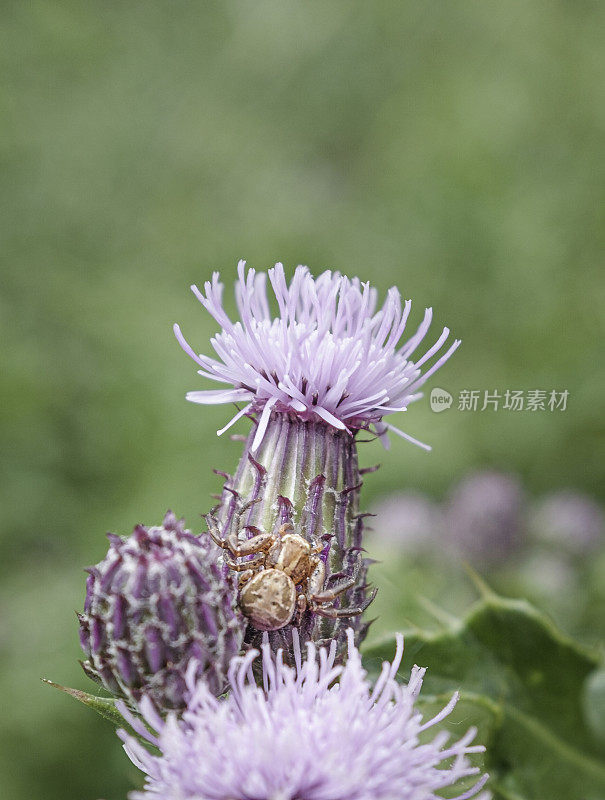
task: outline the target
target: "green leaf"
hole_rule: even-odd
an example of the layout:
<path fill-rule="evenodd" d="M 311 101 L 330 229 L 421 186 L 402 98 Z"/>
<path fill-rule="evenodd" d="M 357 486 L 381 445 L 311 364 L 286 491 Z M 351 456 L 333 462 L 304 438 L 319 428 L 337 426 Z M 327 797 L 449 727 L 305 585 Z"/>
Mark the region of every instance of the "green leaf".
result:
<path fill-rule="evenodd" d="M 124 719 L 116 707 L 115 700 L 110 698 L 106 698 L 95 696 L 83 691 L 63 686 L 43 677 L 41 680 L 48 685 L 66 693 L 93 710 L 101 716 L 119 727 L 128 727 Z"/>
<path fill-rule="evenodd" d="M 488 747 L 484 765 L 492 776 L 491 787 L 497 797 L 508 800 L 603 800 L 605 796 L 605 747 L 587 722 L 586 709 L 586 680 L 600 664 L 598 655 L 581 647 L 557 630 L 551 621 L 526 602 L 501 599 L 485 589 L 483 598 L 463 620 L 452 622 L 439 632 L 410 631 L 405 638 L 405 654 L 399 673 L 406 679 L 414 662 L 428 668 L 422 693 L 440 695 L 460 689 L 467 704 L 466 726 L 478 725 L 482 742 Z M 368 645 L 363 655 L 369 673 L 376 673 L 382 661 L 392 659 L 395 647 L 394 637 Z M 443 726 L 460 732 L 460 725 L 450 719 Z"/>
<path fill-rule="evenodd" d="M 599 740 L 605 742 L 605 669 L 599 669 L 590 675 L 586 681 L 584 688 L 583 704 L 586 720 L 592 732 L 596 735 Z"/>
<path fill-rule="evenodd" d="M 159 753 L 158 748 L 148 739 L 132 728 L 118 710 L 114 699 L 95 696 L 83 691 L 63 686 L 43 677 L 43 682 L 50 686 L 66 693 L 85 705 L 116 726 L 125 730 L 132 736 L 136 737 L 143 745 L 153 753 Z M 138 717 L 152 736 L 158 735 L 140 715 L 131 709 L 133 716 Z"/>

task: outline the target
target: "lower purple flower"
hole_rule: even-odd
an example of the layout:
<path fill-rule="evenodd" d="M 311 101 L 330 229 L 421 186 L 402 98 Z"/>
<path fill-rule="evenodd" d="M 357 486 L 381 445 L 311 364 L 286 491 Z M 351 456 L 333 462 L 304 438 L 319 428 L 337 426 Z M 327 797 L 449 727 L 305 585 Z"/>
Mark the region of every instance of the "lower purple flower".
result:
<path fill-rule="evenodd" d="M 123 731 L 119 732 L 131 761 L 147 775 L 144 791 L 130 793 L 131 800 L 226 800 L 230 799 L 263 800 L 437 800 L 441 791 L 471 776 L 472 788 L 460 788 L 457 800 L 476 797 L 488 779 L 469 763 L 467 755 L 484 751 L 483 746 L 471 745 L 477 731 L 471 728 L 461 739 L 450 744 L 448 732 L 438 730 L 432 739 L 425 733 L 448 716 L 456 704 L 457 695 L 434 717 L 426 721 L 415 707 L 425 671 L 414 666 L 408 685 L 400 685 L 395 678 L 403 653 L 403 640 L 400 635 L 393 664 L 385 663 L 374 687 L 368 680 L 350 630 L 347 665 L 335 666 L 335 642 L 328 651 L 308 642 L 306 660 L 302 660 L 299 646 L 295 647 L 296 669 L 284 665 L 280 653 L 273 655 L 266 640 L 262 648 L 263 686 L 256 685 L 252 667 L 257 651 L 232 659 L 229 676 L 231 690 L 228 696 L 216 699 L 204 682 L 195 680 L 195 665 L 191 664 L 187 677 L 190 699 L 182 718 L 173 713 L 163 720 L 146 697 L 138 705 L 146 725 L 122 704 L 120 710 L 133 729 L 161 752 L 154 756 L 137 739 Z"/>

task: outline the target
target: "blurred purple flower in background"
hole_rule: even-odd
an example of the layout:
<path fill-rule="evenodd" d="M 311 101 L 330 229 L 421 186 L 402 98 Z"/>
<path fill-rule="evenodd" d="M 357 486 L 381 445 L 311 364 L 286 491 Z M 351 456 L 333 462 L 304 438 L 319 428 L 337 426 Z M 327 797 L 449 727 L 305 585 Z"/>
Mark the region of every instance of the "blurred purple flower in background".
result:
<path fill-rule="evenodd" d="M 471 475 L 454 487 L 444 507 L 444 536 L 447 543 L 452 549 L 473 563 L 488 564 L 501 562 L 515 552 L 523 542 L 524 532 L 524 499 L 520 481 L 516 476 L 492 471 L 483 471 Z"/>
<path fill-rule="evenodd" d="M 418 552 L 444 542 L 461 556 L 482 566 L 502 565 L 522 548 L 526 549 L 526 571 L 531 575 L 542 560 L 540 571 L 548 585 L 562 586 L 568 579 L 572 565 L 568 558 L 594 552 L 605 544 L 605 514 L 601 505 L 591 497 L 570 489 L 555 492 L 532 502 L 526 501 L 519 477 L 484 469 L 472 474 L 453 487 L 443 504 L 439 504 L 418 490 L 401 491 L 381 498 L 371 509 L 376 518 L 373 523 L 375 545 L 382 543 L 402 550 Z M 536 544 L 540 549 L 534 553 Z"/>
<path fill-rule="evenodd" d="M 421 552 L 434 546 L 436 541 L 440 539 L 443 525 L 443 516 L 440 506 L 425 495 L 416 491 L 402 491 L 382 498 L 371 509 L 376 516 L 372 525 L 374 544 L 380 546 L 385 545 L 402 552 Z"/>
<path fill-rule="evenodd" d="M 571 559 L 564 553 L 547 551 L 541 547 L 530 549 L 518 566 L 516 577 L 522 581 L 523 589 L 523 594 L 532 596 L 535 601 L 548 604 L 551 610 L 570 607 L 569 598 L 575 598 L 579 601 L 578 594 L 580 576 Z"/>
<path fill-rule="evenodd" d="M 229 385 L 225 389 L 188 392 L 187 400 L 203 404 L 243 402 L 244 406 L 219 433 L 223 432 L 245 413 L 261 414 L 251 451 L 256 450 L 263 438 L 272 410 L 291 414 L 305 421 L 321 421 L 337 429 L 352 431 L 371 428 L 385 440 L 388 429 L 420 445 L 416 440 L 381 420 L 385 415 L 406 410 L 408 404 L 420 398 L 422 385 L 456 350 L 461 341 L 455 340 L 423 375 L 420 369 L 442 349 L 449 335 L 449 328 L 444 328 L 437 341 L 415 362 L 411 358 L 426 336 L 432 320 L 432 308 L 426 309 L 423 321 L 409 340 L 398 346 L 406 326 L 412 303 L 408 299 L 402 307 L 400 292 L 392 286 L 382 307 L 377 311 L 377 290 L 356 278 L 350 279 L 337 272 L 325 271 L 315 280 L 306 267 L 298 266 L 288 287 L 281 262 L 267 271 L 280 314 L 272 316 L 266 289 L 266 274 L 245 269 L 245 261 L 239 261 L 236 297 L 241 320 L 233 323 L 224 310 L 218 272 L 204 286 L 205 294 L 193 285 L 195 296 L 223 329 L 211 341 L 219 360 L 196 353 L 185 340 L 178 325 L 173 326 L 179 343 L 201 368 L 199 374 L 210 380 Z"/>
<path fill-rule="evenodd" d="M 132 800 L 223 800 L 227 798 L 257 798 L 261 800 L 389 800 L 437 800 L 442 790 L 480 772 L 470 765 L 467 755 L 484 751 L 483 746 L 471 745 L 477 731 L 471 728 L 457 741 L 449 743 L 449 734 L 442 730 L 429 740 L 425 732 L 448 716 L 457 701 L 457 695 L 434 718 L 424 721 L 415 704 L 421 689 L 424 670 L 414 666 L 407 686 L 397 684 L 396 675 L 403 652 L 402 636 L 398 637 L 397 653 L 392 664 L 385 663 L 374 688 L 368 681 L 350 632 L 347 666 L 335 666 L 335 647 L 318 650 L 309 642 L 307 659 L 303 661 L 296 636 L 296 670 L 284 666 L 280 655 L 273 655 L 266 641 L 262 648 L 263 687 L 257 686 L 252 672 L 255 650 L 233 661 L 229 673 L 231 692 L 228 697 L 216 699 L 204 682 L 196 682 L 194 666 L 188 673 L 189 704 L 181 719 L 173 714 L 162 720 L 146 698 L 138 706 L 147 724 L 157 732 L 157 737 L 122 705 L 123 716 L 139 735 L 160 749 L 160 755 L 153 755 L 133 736 L 120 732 L 130 759 L 147 775 L 145 790 L 131 793 Z M 472 787 L 447 796 L 461 799 L 475 797 L 487 780 L 487 776 L 471 778 Z"/>
<path fill-rule="evenodd" d="M 531 511 L 529 524 L 531 533 L 539 540 L 562 549 L 571 554 L 590 553 L 602 546 L 605 540 L 605 517 L 602 507 L 594 500 L 586 495 L 572 490 L 563 490 L 548 495 L 538 500 Z"/>

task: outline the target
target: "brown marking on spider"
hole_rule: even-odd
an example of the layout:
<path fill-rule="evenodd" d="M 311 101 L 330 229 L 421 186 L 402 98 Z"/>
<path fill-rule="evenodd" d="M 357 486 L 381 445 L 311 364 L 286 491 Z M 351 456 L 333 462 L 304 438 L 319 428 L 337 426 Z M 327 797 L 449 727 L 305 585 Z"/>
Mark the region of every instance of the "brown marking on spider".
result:
<path fill-rule="evenodd" d="M 247 526 L 255 535 L 244 541 L 239 541 L 234 533 L 223 539 L 212 518 L 205 516 L 209 534 L 216 544 L 230 553 L 235 560 L 252 555 L 256 557 L 245 561 L 226 560 L 226 564 L 238 574 L 239 604 L 242 611 L 256 629 L 263 631 L 277 630 L 290 623 L 296 614 L 298 625 L 306 609 L 321 616 L 333 618 L 357 616 L 362 613 L 373 599 L 374 593 L 357 608 L 337 608 L 330 604 L 340 595 L 356 584 L 358 572 L 329 589 L 324 589 L 325 579 L 325 564 L 318 555 L 326 545 L 317 543 L 312 545 L 295 531 L 290 522 L 282 525 L 277 534 L 266 533 L 253 526 Z"/>

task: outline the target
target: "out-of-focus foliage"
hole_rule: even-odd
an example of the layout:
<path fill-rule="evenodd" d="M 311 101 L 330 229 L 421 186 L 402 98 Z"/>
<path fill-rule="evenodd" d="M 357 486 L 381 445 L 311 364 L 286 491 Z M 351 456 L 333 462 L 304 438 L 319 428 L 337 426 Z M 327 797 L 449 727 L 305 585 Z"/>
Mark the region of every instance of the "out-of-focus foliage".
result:
<path fill-rule="evenodd" d="M 372 571 L 372 580 L 381 588 L 372 610 L 378 615 L 373 632 L 395 630 L 404 618 L 415 624 L 426 624 L 465 612 L 473 596 L 467 567 L 489 576 L 490 584 L 503 595 L 527 599 L 546 611 L 559 626 L 590 646 L 597 647 L 605 641 L 605 592 L 602 585 L 605 572 L 605 514 L 600 504 L 580 492 L 562 491 L 533 499 L 525 497 L 520 481 L 514 475 L 479 470 L 455 483 L 442 503 L 436 503 L 421 493 L 400 492 L 378 500 L 372 508 L 375 516 L 366 535 L 366 547 L 378 561 Z"/>
<path fill-rule="evenodd" d="M 184 392 L 203 385 L 170 334 L 175 319 L 201 348 L 215 328 L 186 288 L 220 267 L 228 283 L 241 256 L 260 269 L 280 259 L 288 266 L 333 267 L 371 280 L 383 291 L 394 282 L 416 302 L 416 321 L 426 304 L 463 339 L 463 346 L 435 383 L 446 389 L 569 389 L 566 412 L 431 412 L 425 400 L 412 407 L 399 424 L 435 447 L 431 456 L 399 440 L 386 455 L 376 443 L 362 446 L 363 466 L 380 460 L 384 468 L 366 478 L 365 500 L 405 487 L 441 496 L 460 474 L 481 463 L 520 473 L 530 494 L 570 485 L 594 494 L 602 491 L 605 463 L 601 414 L 605 220 L 603 139 L 605 96 L 604 5 L 597 2 L 372 2 L 93 3 L 7 0 L 1 10 L 0 155 L 2 166 L 2 416 L 0 650 L 0 694 L 12 700 L 0 731 L 0 786 L 10 799 L 119 800 L 136 779 L 108 725 L 37 680 L 43 674 L 65 685 L 91 689 L 79 671 L 76 619 L 84 594 L 83 565 L 98 562 L 106 550 L 105 530 L 127 533 L 137 521 L 156 525 L 170 506 L 196 531 L 220 483 L 210 470 L 234 468 L 241 446 L 214 435 L 229 411 L 186 405 Z M 602 598 L 605 563 L 594 558 L 589 565 Z M 417 566 L 407 564 L 399 586 L 412 585 Z M 413 615 L 401 599 L 399 616 Z M 573 591 L 563 600 L 573 609 Z"/>
<path fill-rule="evenodd" d="M 546 618 L 525 602 L 505 600 L 487 591 L 482 599 L 463 620 L 453 620 L 436 632 L 412 631 L 407 636 L 401 675 L 405 676 L 413 663 L 422 663 L 428 667 L 425 689 L 437 695 L 461 689 L 463 699 L 462 718 L 453 718 L 443 725 L 452 733 L 461 725 L 474 724 L 480 731 L 487 747 L 484 764 L 491 776 L 491 787 L 497 800 L 541 800 L 546 797 L 556 800 L 599 800 L 605 793 L 605 745 L 598 738 L 584 704 L 586 685 L 593 686 L 600 662 L 597 655 L 584 650 L 561 634 Z M 366 649 L 366 662 L 372 671 L 379 668 L 394 640 L 389 638 Z"/>

